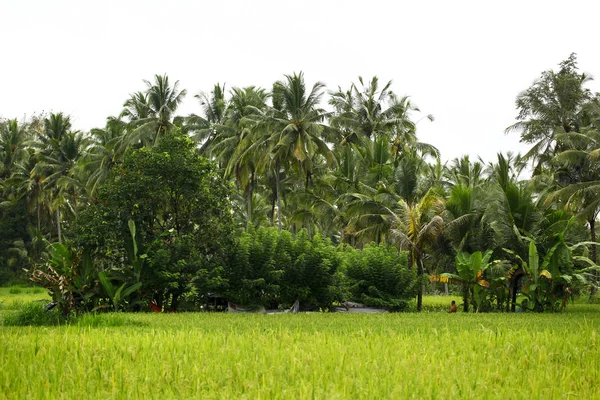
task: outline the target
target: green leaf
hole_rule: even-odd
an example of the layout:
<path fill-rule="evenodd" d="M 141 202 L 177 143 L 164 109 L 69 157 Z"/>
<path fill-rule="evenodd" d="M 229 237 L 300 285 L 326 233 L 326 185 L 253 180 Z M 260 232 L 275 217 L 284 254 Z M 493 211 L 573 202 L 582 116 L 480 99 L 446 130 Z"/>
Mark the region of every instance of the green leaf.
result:
<path fill-rule="evenodd" d="M 127 297 L 128 296 L 139 289 L 142 285 L 142 284 L 143 283 L 139 282 L 137 283 L 136 283 L 127 288 L 128 289 L 123 290 L 122 295 L 123 297 Z"/>
<path fill-rule="evenodd" d="M 105 273 L 105 272 L 102 271 L 98 274 L 100 282 L 107 294 L 111 300 L 114 299 L 115 294 L 114 291 L 114 287 Z"/>
<path fill-rule="evenodd" d="M 135 257 L 137 256 L 138 250 L 136 240 L 136 229 L 135 222 L 131 219 L 128 220 L 128 225 L 132 239 L 134 256 Z"/>

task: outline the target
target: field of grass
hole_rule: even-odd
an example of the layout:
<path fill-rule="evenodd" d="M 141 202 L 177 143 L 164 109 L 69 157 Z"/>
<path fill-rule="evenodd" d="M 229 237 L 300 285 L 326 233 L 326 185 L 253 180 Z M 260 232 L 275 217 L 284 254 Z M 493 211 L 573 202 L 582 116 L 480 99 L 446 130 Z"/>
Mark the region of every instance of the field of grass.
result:
<path fill-rule="evenodd" d="M 325 399 L 348 398 L 525 398 L 548 399 L 569 398 L 600 399 L 600 305 L 574 305 L 564 314 L 449 314 L 441 312 L 368 315 L 319 313 L 291 315 L 223 314 L 196 313 L 180 314 L 111 314 L 83 316 L 77 324 L 57 327 L 0 327 L 0 398 L 28 399 L 43 398 L 258 398 Z"/>
<path fill-rule="evenodd" d="M 17 310 L 22 304 L 34 301 L 51 300 L 45 289 L 38 287 L 13 286 L 11 287 L 0 287 L 0 314 L 8 310 Z"/>

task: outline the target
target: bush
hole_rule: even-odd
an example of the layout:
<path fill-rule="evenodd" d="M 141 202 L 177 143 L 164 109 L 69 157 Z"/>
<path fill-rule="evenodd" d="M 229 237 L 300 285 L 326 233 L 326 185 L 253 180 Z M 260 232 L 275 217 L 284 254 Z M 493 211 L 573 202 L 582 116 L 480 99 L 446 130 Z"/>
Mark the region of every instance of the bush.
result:
<path fill-rule="evenodd" d="M 346 273 L 349 284 L 349 289 L 352 300 L 369 306 L 389 309 L 395 311 L 407 310 L 409 300 L 417 294 L 417 278 L 415 272 L 408 268 L 407 253 L 399 253 L 396 248 L 384 245 L 372 245 L 360 250 L 349 248 L 346 254 Z"/>
<path fill-rule="evenodd" d="M 44 305 L 39 302 L 24 303 L 20 310 L 19 310 L 6 316 L 4 320 L 4 326 L 49 326 L 58 325 L 66 321 L 56 309 L 48 311 L 46 310 Z"/>
<path fill-rule="evenodd" d="M 226 269 L 226 274 L 229 285 L 226 295 L 233 301 L 248 305 L 261 305 L 267 308 L 274 308 L 280 305 L 288 307 L 298 299 L 304 308 L 320 308 L 329 307 L 333 301 L 338 299 L 336 284 L 338 276 L 338 271 L 342 263 L 341 255 L 330 241 L 316 235 L 311 240 L 304 229 L 295 236 L 287 231 L 279 231 L 275 228 L 263 228 L 255 229 L 251 227 L 238 240 L 235 254 L 231 263 Z"/>

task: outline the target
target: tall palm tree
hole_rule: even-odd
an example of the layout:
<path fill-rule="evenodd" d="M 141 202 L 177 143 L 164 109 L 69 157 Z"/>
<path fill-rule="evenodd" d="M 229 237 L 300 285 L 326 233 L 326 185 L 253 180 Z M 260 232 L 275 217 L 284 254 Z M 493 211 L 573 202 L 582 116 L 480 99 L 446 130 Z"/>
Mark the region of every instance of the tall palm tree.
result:
<path fill-rule="evenodd" d="M 155 75 L 154 82 L 143 80 L 147 87 L 146 92 L 135 92 L 124 104 L 124 109 L 120 116 L 128 118 L 131 125 L 131 130 L 127 141 L 131 144 L 140 141 L 144 144 L 154 145 L 163 134 L 173 126 L 173 118 L 178 107 L 187 93 L 185 89 L 179 90 L 179 81 L 177 81 L 171 86 L 167 74 L 163 75 Z"/>
<path fill-rule="evenodd" d="M 0 122 L 0 181 L 9 178 L 13 173 L 17 165 L 30 157 L 26 147 L 26 143 L 30 136 L 27 124 L 20 124 L 15 120 L 9 120 L 4 122 Z"/>
<path fill-rule="evenodd" d="M 48 205 L 50 210 L 56 217 L 55 221 L 58 240 L 62 242 L 61 217 L 61 208 L 66 206 L 75 216 L 77 213 L 78 203 L 83 187 L 83 176 L 78 164 L 86 144 L 86 140 L 80 132 L 70 131 L 71 125 L 70 118 L 59 113 L 50 115 L 50 117 L 44 120 L 44 130 L 38 134 L 39 144 L 38 142 L 39 152 L 38 161 L 31 172 L 33 180 L 40 179 L 42 183 L 42 189 L 46 192 L 49 199 Z"/>
<path fill-rule="evenodd" d="M 184 130 L 192 134 L 192 136 L 197 142 L 201 144 L 201 151 L 206 155 L 210 156 L 212 145 L 220 141 L 216 138 L 223 126 L 228 105 L 225 95 L 225 85 L 222 86 L 218 83 L 214 85 L 213 90 L 209 93 L 201 92 L 193 97 L 199 100 L 202 107 L 202 115 L 192 114 L 185 119 Z"/>
<path fill-rule="evenodd" d="M 125 152 L 128 147 L 125 138 L 127 124 L 119 118 L 108 117 L 105 128 L 101 129 L 91 129 L 90 134 L 91 138 L 82 160 L 84 169 L 88 172 L 87 184 L 90 196 L 94 196 L 98 187 L 106 180 L 113 166 L 121 162 Z"/>
<path fill-rule="evenodd" d="M 534 175 L 538 174 L 543 172 L 544 167 L 548 167 L 552 158 L 563 150 L 556 140 L 557 135 L 563 132 L 579 132 L 587 105 L 591 103 L 597 104 L 600 100 L 598 94 L 594 94 L 585 86 L 592 78 L 588 75 L 578 72 L 576 55 L 573 53 L 565 60 L 559 64 L 560 68 L 557 72 L 551 70 L 543 72 L 538 80 L 530 87 L 517 97 L 516 104 L 518 111 L 517 122 L 506 129 L 507 133 L 514 131 L 521 132 L 521 142 L 533 144 L 532 148 L 526 153 L 525 158 L 534 162 Z"/>
<path fill-rule="evenodd" d="M 222 110 L 225 114 L 219 116 L 218 123 L 213 124 L 211 137 L 207 141 L 207 145 L 203 146 L 224 168 L 224 177 L 229 178 L 235 178 L 236 182 L 246 195 L 246 213 L 248 223 L 254 219 L 252 213 L 254 194 L 254 190 L 257 184 L 258 172 L 257 167 L 266 150 L 266 144 L 263 131 L 259 125 L 255 124 L 253 118 L 261 115 L 266 110 L 266 102 L 268 95 L 264 89 L 251 86 L 246 88 L 235 88 L 231 90 L 232 96 L 228 103 Z M 206 116 L 213 115 L 216 119 L 218 102 L 214 100 L 214 106 L 209 107 L 212 111 Z"/>
<path fill-rule="evenodd" d="M 273 131 L 269 139 L 271 152 L 271 157 L 275 160 L 275 164 L 279 166 L 284 162 L 290 160 L 292 166 L 296 165 L 300 182 L 304 182 L 304 188 L 308 189 L 311 180 L 313 157 L 320 155 L 324 157 L 331 166 L 335 160 L 332 152 L 323 139 L 323 132 L 325 128 L 323 122 L 327 114 L 323 109 L 318 107 L 321 98 L 323 94 L 324 84 L 319 82 L 315 83 L 309 92 L 306 87 L 303 72 L 286 75 L 284 81 L 279 81 L 274 84 L 272 94 L 273 108 L 270 118 Z"/>
<path fill-rule="evenodd" d="M 566 208 L 571 210 L 587 222 L 589 229 L 591 242 L 596 242 L 596 223 L 600 209 L 600 131 L 592 127 L 583 128 L 581 133 L 572 132 L 559 135 L 557 139 L 565 150 L 555 156 L 552 163 L 557 167 L 554 174 L 556 189 L 548 198 L 546 202 L 559 201 Z M 593 262 L 597 263 L 597 247 L 591 246 L 591 258 Z"/>

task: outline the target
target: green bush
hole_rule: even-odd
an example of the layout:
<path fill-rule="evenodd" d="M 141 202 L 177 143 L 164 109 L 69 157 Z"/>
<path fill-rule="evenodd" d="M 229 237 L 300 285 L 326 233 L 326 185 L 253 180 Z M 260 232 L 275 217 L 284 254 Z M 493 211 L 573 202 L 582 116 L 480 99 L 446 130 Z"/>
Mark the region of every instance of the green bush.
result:
<path fill-rule="evenodd" d="M 63 318 L 56 308 L 47 312 L 44 305 L 38 302 L 24 303 L 20 310 L 7 315 L 4 320 L 4 326 L 47 326 L 58 325 L 65 321 L 64 316 Z"/>
<path fill-rule="evenodd" d="M 334 300 L 338 300 L 336 284 L 339 270 L 343 259 L 333 244 L 318 235 L 310 239 L 304 230 L 295 235 L 287 231 L 279 231 L 275 228 L 263 228 L 255 229 L 251 227 L 238 240 L 234 257 L 225 271 L 229 286 L 226 295 L 232 301 L 247 305 L 261 305 L 267 308 L 274 308 L 280 305 L 288 307 L 298 299 L 304 308 L 329 307 Z"/>
<path fill-rule="evenodd" d="M 417 294 L 417 276 L 407 265 L 407 256 L 405 252 L 399 253 L 396 248 L 384 245 L 370 245 L 361 250 L 349 248 L 346 253 L 346 273 L 352 300 L 370 306 L 384 308 L 396 311 L 401 311 L 407 309 L 409 300 Z"/>

